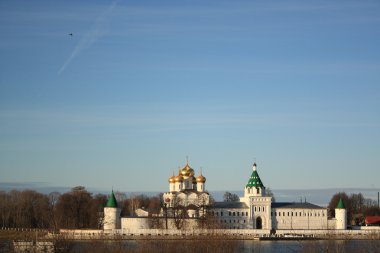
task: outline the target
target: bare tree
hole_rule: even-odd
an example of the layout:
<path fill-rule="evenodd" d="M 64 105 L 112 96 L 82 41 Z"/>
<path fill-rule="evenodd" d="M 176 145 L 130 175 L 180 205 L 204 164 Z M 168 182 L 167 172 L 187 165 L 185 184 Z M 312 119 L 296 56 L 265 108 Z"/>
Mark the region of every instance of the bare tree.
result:
<path fill-rule="evenodd" d="M 54 229 L 55 232 L 58 228 L 58 221 L 56 215 L 56 206 L 58 201 L 61 194 L 58 192 L 52 192 L 48 194 L 49 201 L 48 212 L 50 220 L 50 227 Z"/>
<path fill-rule="evenodd" d="M 89 207 L 92 200 L 91 194 L 82 186 L 78 186 L 73 188 L 70 192 L 60 195 L 57 205 L 57 213 L 59 220 L 60 227 L 65 228 L 89 228 L 91 223 L 90 219 L 91 215 L 89 212 Z"/>
<path fill-rule="evenodd" d="M 182 229 L 184 225 L 186 219 L 188 215 L 187 214 L 187 210 L 185 206 L 185 203 L 183 203 L 182 199 L 181 199 L 177 197 L 177 198 L 174 199 L 173 204 L 171 208 L 172 215 L 175 227 L 178 229 Z"/>
<path fill-rule="evenodd" d="M 235 194 L 229 192 L 225 192 L 224 195 L 224 202 L 234 202 L 239 201 L 239 196 Z"/>
<path fill-rule="evenodd" d="M 272 197 L 272 202 L 276 202 L 276 201 L 273 191 L 272 192 L 271 188 L 267 187 L 266 190 L 266 194 L 271 197 Z"/>

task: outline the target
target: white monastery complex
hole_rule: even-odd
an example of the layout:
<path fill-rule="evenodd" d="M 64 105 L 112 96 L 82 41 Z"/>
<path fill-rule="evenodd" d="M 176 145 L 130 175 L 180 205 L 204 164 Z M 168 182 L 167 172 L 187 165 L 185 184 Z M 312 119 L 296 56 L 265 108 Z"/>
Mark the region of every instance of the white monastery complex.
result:
<path fill-rule="evenodd" d="M 258 173 L 256 162 L 253 166 L 251 174 L 244 188 L 244 195 L 237 202 L 212 202 L 210 196 L 205 187 L 206 180 L 201 171 L 197 177 L 188 163 L 179 171 L 178 175 L 169 177 L 169 191 L 163 194 L 163 207 L 159 215 L 151 215 L 142 209 L 136 210 L 134 217 L 120 217 L 120 208 L 118 208 L 116 199 L 112 191 L 104 211 L 104 232 L 127 231 L 156 228 L 167 229 L 197 229 L 207 227 L 223 229 L 266 230 L 266 231 L 287 230 L 345 230 L 347 226 L 347 212 L 341 199 L 335 210 L 335 218 L 329 219 L 327 213 L 327 208 L 304 202 L 295 203 L 279 202 L 274 202 L 272 197 L 267 194 L 266 189 Z"/>

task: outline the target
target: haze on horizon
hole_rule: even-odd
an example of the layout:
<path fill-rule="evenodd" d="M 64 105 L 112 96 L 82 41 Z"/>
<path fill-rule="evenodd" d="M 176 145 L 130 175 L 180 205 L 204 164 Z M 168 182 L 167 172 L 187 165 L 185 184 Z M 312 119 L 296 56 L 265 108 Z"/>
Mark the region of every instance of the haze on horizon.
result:
<path fill-rule="evenodd" d="M 380 98 L 380 1 L 374 1 L 233 1 L 176 1 L 172 0 L 154 1 L 49 1 L 45 0 L 27 1 L 0 1 L 0 183 L 44 182 L 49 185 L 68 187 L 79 185 L 103 189 L 118 189 L 122 191 L 167 191 L 167 178 L 185 164 L 187 155 L 197 174 L 202 166 L 208 190 L 242 189 L 250 177 L 252 162 L 257 161 L 260 176 L 266 186 L 274 189 L 379 188 Z"/>

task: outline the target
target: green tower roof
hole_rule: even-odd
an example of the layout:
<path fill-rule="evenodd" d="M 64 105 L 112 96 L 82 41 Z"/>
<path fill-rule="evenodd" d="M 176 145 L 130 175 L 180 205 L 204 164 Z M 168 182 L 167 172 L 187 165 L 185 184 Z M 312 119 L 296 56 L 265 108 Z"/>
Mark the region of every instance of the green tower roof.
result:
<path fill-rule="evenodd" d="M 118 207 L 116 198 L 115 197 L 113 190 L 112 192 L 108 199 L 106 206 L 107 207 L 117 208 Z"/>
<path fill-rule="evenodd" d="M 336 208 L 339 209 L 345 209 L 345 207 L 342 199 L 341 197 Z"/>
<path fill-rule="evenodd" d="M 246 187 L 265 188 L 257 172 L 256 167 L 256 162 L 253 166 L 253 171 L 247 184 Z"/>

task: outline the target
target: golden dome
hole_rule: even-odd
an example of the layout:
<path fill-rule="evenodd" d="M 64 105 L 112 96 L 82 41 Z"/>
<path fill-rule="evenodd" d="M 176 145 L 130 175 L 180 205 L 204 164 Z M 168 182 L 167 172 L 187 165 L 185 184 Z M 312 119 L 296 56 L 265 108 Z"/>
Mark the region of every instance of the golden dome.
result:
<path fill-rule="evenodd" d="M 180 175 L 179 175 L 175 177 L 175 182 L 183 182 L 183 177 Z"/>
<path fill-rule="evenodd" d="M 169 176 L 169 180 L 168 178 L 169 183 L 174 183 L 175 181 L 175 176 L 174 175 L 170 177 Z"/>
<path fill-rule="evenodd" d="M 203 183 L 207 182 L 206 181 L 206 179 L 202 174 L 200 175 L 196 178 L 196 182 Z"/>
<path fill-rule="evenodd" d="M 194 176 L 194 171 L 188 164 L 187 162 L 186 165 L 180 170 L 180 174 L 183 176 L 192 177 Z"/>

